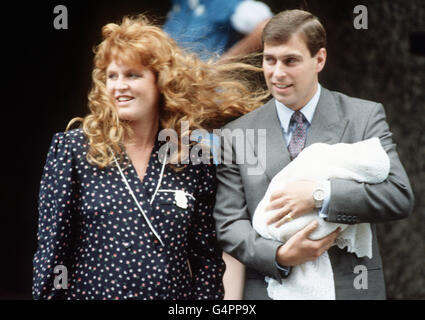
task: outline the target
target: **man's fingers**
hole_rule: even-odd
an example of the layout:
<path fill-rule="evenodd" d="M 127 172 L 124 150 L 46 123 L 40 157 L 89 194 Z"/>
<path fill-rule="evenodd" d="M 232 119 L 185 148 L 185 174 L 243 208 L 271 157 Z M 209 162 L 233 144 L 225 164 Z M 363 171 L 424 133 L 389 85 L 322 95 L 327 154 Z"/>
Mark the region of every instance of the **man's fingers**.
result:
<path fill-rule="evenodd" d="M 283 218 L 276 223 L 275 227 L 277 228 L 286 223 L 291 221 L 296 218 L 296 217 L 294 213 L 289 211 Z"/>
<path fill-rule="evenodd" d="M 340 228 L 338 227 L 337 229 L 325 237 L 317 241 L 320 241 L 320 245 L 323 249 L 323 252 L 329 249 L 334 243 L 336 239 L 340 232 Z"/>
<path fill-rule="evenodd" d="M 271 202 L 282 197 L 284 194 L 284 192 L 282 191 L 277 191 L 273 193 L 272 194 L 270 198 L 270 200 Z"/>
<path fill-rule="evenodd" d="M 285 203 L 285 200 L 280 198 L 279 198 L 272 201 L 271 199 L 270 203 L 266 206 L 266 211 L 269 211 L 279 209 L 283 207 Z"/>
<path fill-rule="evenodd" d="M 338 227 L 335 231 L 323 238 L 318 240 L 310 240 L 313 242 L 312 246 L 313 244 L 314 255 L 315 259 L 319 257 L 331 247 L 335 242 L 336 238 L 341 230 Z"/>
<path fill-rule="evenodd" d="M 312 221 L 303 229 L 300 231 L 302 232 L 304 237 L 307 238 L 318 226 L 318 222 L 316 221 Z"/>
<path fill-rule="evenodd" d="M 333 237 L 330 237 L 334 239 L 332 240 L 335 241 L 341 231 L 341 229 L 339 226 L 337 229 L 330 234 L 328 235 Z"/>
<path fill-rule="evenodd" d="M 284 207 L 279 211 L 274 214 L 270 217 L 268 219 L 266 223 L 269 225 L 278 221 L 285 217 L 290 211 L 288 208 Z"/>

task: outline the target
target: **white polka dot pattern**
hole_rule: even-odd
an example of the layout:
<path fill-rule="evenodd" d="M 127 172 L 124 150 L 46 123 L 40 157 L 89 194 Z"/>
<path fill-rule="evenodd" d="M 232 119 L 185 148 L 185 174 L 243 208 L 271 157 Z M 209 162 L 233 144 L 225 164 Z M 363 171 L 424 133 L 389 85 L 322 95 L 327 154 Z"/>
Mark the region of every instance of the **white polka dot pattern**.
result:
<path fill-rule="evenodd" d="M 223 299 L 222 277 L 224 270 L 224 263 L 216 240 L 215 227 L 212 215 L 216 188 L 215 167 L 211 165 L 180 165 L 183 170 L 176 172 L 166 165 L 161 184 L 162 189 L 181 190 L 194 196 L 187 199 L 187 209 L 176 206 L 174 192 L 159 192 L 151 206 L 149 202 L 154 192 L 161 170 L 158 154 L 161 143 L 156 142 L 142 183 L 129 159 L 125 157 L 122 166 L 124 173 L 140 204 L 164 242 L 166 247 L 161 246 L 147 225 L 123 181 L 116 167 L 101 169 L 88 163 L 86 159 L 87 141 L 81 130 L 74 130 L 69 132 L 56 134 L 52 140 L 42 178 L 39 197 L 39 214 L 38 247 L 33 259 L 33 295 L 35 299 L 92 299 L 101 300 L 124 299 Z M 53 287 L 54 267 L 63 264 L 68 270 L 68 289 L 57 289 Z"/>

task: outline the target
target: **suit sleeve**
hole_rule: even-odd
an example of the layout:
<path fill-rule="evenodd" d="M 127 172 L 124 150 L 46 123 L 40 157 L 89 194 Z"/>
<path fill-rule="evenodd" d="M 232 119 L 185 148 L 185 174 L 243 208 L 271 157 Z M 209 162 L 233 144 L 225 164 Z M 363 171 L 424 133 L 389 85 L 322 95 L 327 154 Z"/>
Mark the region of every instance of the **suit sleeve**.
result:
<path fill-rule="evenodd" d="M 62 265 L 69 268 L 68 260 L 71 237 L 70 221 L 73 213 L 73 196 L 75 196 L 72 175 L 73 171 L 71 147 L 66 140 L 65 134 L 59 133 L 53 137 L 48 154 L 41 181 L 39 195 L 39 213 L 37 238 L 38 244 L 36 252 L 33 259 L 33 289 L 32 291 L 34 299 L 63 299 L 64 288 L 58 290 L 54 288 L 54 270 L 56 266 Z"/>
<path fill-rule="evenodd" d="M 327 221 L 349 224 L 362 223 L 378 223 L 405 218 L 413 211 L 414 196 L 406 173 L 399 159 L 385 115 L 384 107 L 380 104 L 376 104 L 370 113 L 367 123 L 363 138 L 365 140 L 374 137 L 379 137 L 382 145 L 389 157 L 391 167 L 388 177 L 384 182 L 377 184 L 358 183 L 358 182 L 340 179 L 331 179 L 331 197 L 329 205 Z"/>
<path fill-rule="evenodd" d="M 198 300 L 203 300 L 207 299 L 218 300 L 223 299 L 224 295 L 224 291 L 222 279 L 224 273 L 225 267 L 222 257 L 222 251 L 218 244 L 213 216 L 213 211 L 215 200 L 216 184 L 215 165 L 201 165 L 202 167 L 199 173 L 199 191 L 196 197 L 196 209 L 191 221 L 188 233 L 189 239 L 189 260 L 192 273 L 192 298 Z"/>
<path fill-rule="evenodd" d="M 222 152 L 223 158 L 218 166 L 217 171 L 218 187 L 216 199 L 216 205 L 214 209 L 214 217 L 216 221 L 217 234 L 220 244 L 224 250 L 247 266 L 265 275 L 281 280 L 281 277 L 275 263 L 277 249 L 283 244 L 278 241 L 263 238 L 253 229 L 247 206 L 243 184 L 243 180 L 240 174 L 239 167 L 235 162 L 235 150 L 227 150 L 226 145 L 232 145 L 227 141 L 232 138 L 223 133 L 222 140 Z M 230 162 L 229 156 L 226 152 L 232 153 Z"/>

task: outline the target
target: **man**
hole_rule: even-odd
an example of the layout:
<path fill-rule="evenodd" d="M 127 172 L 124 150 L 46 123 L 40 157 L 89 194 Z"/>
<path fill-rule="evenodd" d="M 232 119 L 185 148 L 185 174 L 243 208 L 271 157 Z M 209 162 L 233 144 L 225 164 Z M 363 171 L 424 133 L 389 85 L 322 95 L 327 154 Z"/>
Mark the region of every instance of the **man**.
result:
<path fill-rule="evenodd" d="M 381 104 L 354 98 L 322 88 L 318 82 L 318 74 L 324 68 L 326 60 L 326 33 L 318 19 L 308 12 L 297 10 L 283 11 L 271 19 L 264 29 L 262 38 L 264 47 L 263 66 L 266 83 L 274 98 L 258 109 L 228 124 L 223 132 L 223 146 L 231 145 L 232 137 L 231 131 L 237 129 L 266 129 L 265 141 L 266 153 L 261 155 L 263 145 L 256 139 L 248 137 L 244 152 L 256 155 L 265 174 L 251 174 L 253 165 L 234 161 L 230 164 L 223 163 L 218 166 L 217 174 L 219 182 L 215 212 L 218 236 L 224 250 L 247 266 L 244 299 L 268 299 L 264 275 L 284 282 L 285 277 L 290 277 L 291 267 L 313 260 L 328 250 L 334 274 L 336 299 L 385 299 L 385 287 L 381 260 L 376 235 L 376 223 L 405 218 L 411 213 L 413 205 L 413 195 L 408 178 L 397 154 Z M 308 236 L 317 227 L 313 223 L 297 233 L 285 243 L 262 238 L 254 231 L 251 223 L 256 207 L 264 195 L 272 178 L 293 159 L 305 147 L 318 142 L 333 144 L 340 142 L 353 143 L 378 136 L 390 159 L 391 169 L 387 180 L 379 184 L 371 185 L 343 179 L 332 179 L 318 183 L 310 181 L 301 181 L 290 184 L 272 195 L 268 210 L 281 209 L 269 222 L 279 225 L 316 209 L 326 221 L 349 224 L 372 222 L 373 244 L 373 259 L 357 257 L 332 245 L 338 234 L 338 230 L 319 241 L 308 240 Z M 368 269 L 367 289 L 359 290 L 354 287 L 354 267 L 361 264 Z M 233 145 L 231 152 L 234 159 L 240 157 L 238 145 Z"/>

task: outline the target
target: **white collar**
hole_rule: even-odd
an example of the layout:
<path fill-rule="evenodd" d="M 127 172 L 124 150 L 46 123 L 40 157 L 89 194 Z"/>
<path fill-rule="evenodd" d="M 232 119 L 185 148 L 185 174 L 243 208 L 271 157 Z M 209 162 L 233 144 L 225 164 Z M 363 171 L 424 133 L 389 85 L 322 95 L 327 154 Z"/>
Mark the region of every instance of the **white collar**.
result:
<path fill-rule="evenodd" d="M 288 133 L 290 121 L 292 115 L 295 111 L 289 108 L 279 101 L 275 100 L 276 107 L 279 120 L 284 131 Z M 302 108 L 300 110 L 303 114 L 309 123 L 311 124 L 314 113 L 317 107 L 318 102 L 320 97 L 321 90 L 321 86 L 322 85 L 318 84 L 318 88 L 314 95 L 306 105 Z"/>

